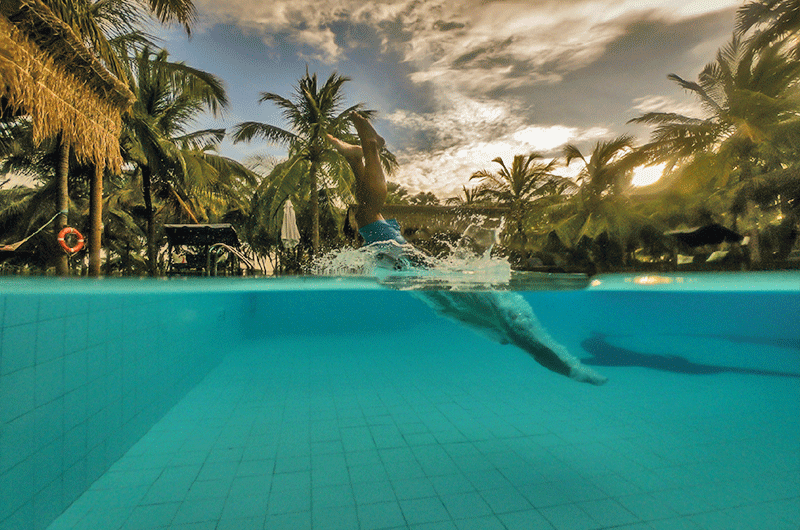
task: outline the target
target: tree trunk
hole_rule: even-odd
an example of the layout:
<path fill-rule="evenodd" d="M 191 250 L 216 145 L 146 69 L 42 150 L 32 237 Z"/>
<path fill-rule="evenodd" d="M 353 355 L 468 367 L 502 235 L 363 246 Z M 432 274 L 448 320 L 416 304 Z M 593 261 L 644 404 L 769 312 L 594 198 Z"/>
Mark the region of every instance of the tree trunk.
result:
<path fill-rule="evenodd" d="M 122 256 L 122 262 L 121 267 L 125 276 L 130 276 L 132 272 L 131 265 L 131 257 L 130 259 L 131 252 L 131 248 L 130 243 L 126 243 L 126 250 L 124 256 Z"/>
<path fill-rule="evenodd" d="M 110 277 L 113 272 L 113 267 L 112 254 L 110 249 L 111 248 L 107 248 L 106 254 L 105 267 L 105 276 Z M 107 247 L 109 246 L 108 243 L 111 239 L 111 230 L 103 226 L 105 240 L 106 240 Z"/>
<path fill-rule="evenodd" d="M 142 167 L 143 194 L 145 203 L 147 226 L 147 245 L 148 267 L 149 275 L 155 277 L 157 274 L 157 258 L 155 244 L 155 234 L 154 215 L 151 192 L 151 170 L 147 167 Z"/>
<path fill-rule="evenodd" d="M 762 265 L 762 260 L 758 219 L 759 215 L 755 205 L 752 201 L 748 200 L 746 204 L 745 217 L 745 221 L 749 226 L 745 235 L 749 238 L 747 249 L 751 269 L 758 270 Z"/>
<path fill-rule="evenodd" d="M 183 210 L 195 224 L 200 224 L 198 220 L 184 200 L 180 196 L 174 187 L 170 187 L 170 191 L 174 196 Z"/>
<path fill-rule="evenodd" d="M 59 135 L 59 158 L 56 170 L 58 185 L 58 194 L 57 207 L 60 214 L 56 220 L 54 229 L 56 234 L 59 234 L 62 229 L 67 226 L 68 222 L 69 197 L 68 190 L 69 156 L 71 147 L 63 142 L 61 135 Z M 68 261 L 68 255 L 64 252 L 60 252 L 56 260 L 56 274 L 60 276 L 65 276 L 69 274 Z"/>
<path fill-rule="evenodd" d="M 319 193 L 317 179 L 317 169 L 316 164 L 312 163 L 309 170 L 309 175 L 311 190 L 311 199 L 310 210 L 312 221 L 312 256 L 318 255 L 319 249 L 320 224 L 319 203 Z"/>
<path fill-rule="evenodd" d="M 103 178 L 104 168 L 102 164 L 95 166 L 94 174 L 91 180 L 90 203 L 90 223 L 89 246 L 89 268 L 88 275 L 91 277 L 99 277 L 101 270 L 101 239 L 103 227 L 102 218 Z"/>

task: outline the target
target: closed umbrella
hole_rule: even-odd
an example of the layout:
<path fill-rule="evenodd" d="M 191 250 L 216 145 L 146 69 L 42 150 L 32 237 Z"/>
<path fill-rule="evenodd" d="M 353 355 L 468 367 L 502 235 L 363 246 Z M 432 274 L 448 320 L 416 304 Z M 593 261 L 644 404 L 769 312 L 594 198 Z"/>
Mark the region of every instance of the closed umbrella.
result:
<path fill-rule="evenodd" d="M 284 213 L 281 231 L 281 239 L 284 247 L 291 249 L 298 245 L 300 238 L 299 230 L 297 228 L 295 211 L 291 200 L 287 199 L 284 205 Z"/>

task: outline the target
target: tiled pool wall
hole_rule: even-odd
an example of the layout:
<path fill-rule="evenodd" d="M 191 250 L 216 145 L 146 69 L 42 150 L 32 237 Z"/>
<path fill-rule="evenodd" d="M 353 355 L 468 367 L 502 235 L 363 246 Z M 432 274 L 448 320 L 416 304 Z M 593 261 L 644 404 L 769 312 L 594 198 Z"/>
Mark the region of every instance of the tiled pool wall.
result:
<path fill-rule="evenodd" d="M 374 289 L 370 290 L 349 290 L 322 289 L 318 290 L 293 290 L 252 292 L 245 295 L 244 306 L 244 316 L 241 328 L 242 340 L 263 340 L 272 337 L 290 335 L 296 337 L 342 335 L 358 335 L 372 337 L 427 323 L 436 318 L 432 311 L 406 292 Z"/>
<path fill-rule="evenodd" d="M 576 302 L 584 305 L 571 308 L 574 313 L 592 312 L 591 317 L 587 317 L 594 329 L 610 335 L 629 335 L 646 333 L 652 335 L 730 335 L 736 337 L 765 338 L 800 338 L 800 326 L 797 318 L 800 313 L 800 291 L 775 290 L 771 291 L 692 292 L 644 290 L 638 291 L 584 291 Z M 545 314 L 544 308 L 549 306 L 534 304 L 534 309 L 540 308 L 540 314 Z M 559 293 L 546 293 L 542 297 L 558 297 Z"/>
<path fill-rule="evenodd" d="M 240 334 L 242 296 L 222 293 L 166 294 L 134 291 L 125 294 L 63 293 L 56 294 L 0 292 L 0 490 L 0 530 L 42 530 L 91 485 L 224 357 L 229 333 Z"/>

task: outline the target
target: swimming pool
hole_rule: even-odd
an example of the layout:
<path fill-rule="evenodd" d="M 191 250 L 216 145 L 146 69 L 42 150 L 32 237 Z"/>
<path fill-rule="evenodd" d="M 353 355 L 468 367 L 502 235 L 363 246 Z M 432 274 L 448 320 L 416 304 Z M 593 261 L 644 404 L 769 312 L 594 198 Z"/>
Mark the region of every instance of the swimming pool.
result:
<path fill-rule="evenodd" d="M 545 370 L 519 349 L 494 343 L 436 314 L 400 286 L 390 289 L 365 279 L 91 281 L 0 279 L 2 330 L 0 367 L 0 529 L 368 529 L 389 528 L 448 529 L 790 529 L 800 518 L 800 277 L 797 273 L 658 276 L 599 276 L 588 286 L 551 277 L 528 284 L 522 294 L 551 336 L 610 380 L 602 387 L 580 384 Z"/>

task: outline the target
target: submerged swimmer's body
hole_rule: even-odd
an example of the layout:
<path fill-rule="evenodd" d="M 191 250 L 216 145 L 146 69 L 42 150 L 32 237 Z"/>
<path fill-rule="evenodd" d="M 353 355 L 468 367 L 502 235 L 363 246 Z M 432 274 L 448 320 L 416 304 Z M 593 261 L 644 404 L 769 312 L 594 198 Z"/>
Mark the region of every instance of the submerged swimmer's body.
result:
<path fill-rule="evenodd" d="M 561 345 L 554 341 L 539 323 L 531 307 L 519 294 L 507 292 L 418 291 L 414 293 L 442 315 L 460 322 L 503 344 L 513 344 L 527 352 L 540 364 L 550 370 L 578 381 L 601 385 L 608 380 L 582 364 Z M 355 193 L 357 204 L 355 216 L 359 231 L 367 244 L 384 244 L 387 251 L 380 254 L 395 267 L 401 268 L 413 266 L 402 249 L 411 247 L 403 237 L 396 221 L 384 219 L 381 212 L 387 196 L 387 185 L 379 157 L 384 141 L 363 116 L 354 112 L 349 116 L 361 140 L 361 146 L 351 145 L 328 135 L 328 139 L 350 164 L 356 179 Z"/>

